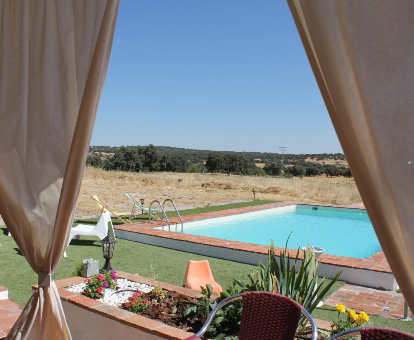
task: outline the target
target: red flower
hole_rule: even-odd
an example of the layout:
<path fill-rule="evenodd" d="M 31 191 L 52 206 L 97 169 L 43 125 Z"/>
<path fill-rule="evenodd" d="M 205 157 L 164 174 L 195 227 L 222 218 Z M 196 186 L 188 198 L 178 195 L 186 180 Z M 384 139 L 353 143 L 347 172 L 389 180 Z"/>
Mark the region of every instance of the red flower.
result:
<path fill-rule="evenodd" d="M 85 291 L 85 294 L 89 294 L 90 292 L 89 291 Z"/>
<path fill-rule="evenodd" d="M 99 294 L 96 295 L 98 299 L 99 298 L 102 296 Z"/>
<path fill-rule="evenodd" d="M 98 293 L 101 293 L 102 292 L 102 288 L 98 287 L 100 288 L 97 288 Z"/>
<path fill-rule="evenodd" d="M 104 276 L 101 274 L 97 276 L 99 280 L 103 281 L 104 280 Z"/>
<path fill-rule="evenodd" d="M 91 282 L 91 279 L 89 279 L 85 280 L 89 283 Z"/>

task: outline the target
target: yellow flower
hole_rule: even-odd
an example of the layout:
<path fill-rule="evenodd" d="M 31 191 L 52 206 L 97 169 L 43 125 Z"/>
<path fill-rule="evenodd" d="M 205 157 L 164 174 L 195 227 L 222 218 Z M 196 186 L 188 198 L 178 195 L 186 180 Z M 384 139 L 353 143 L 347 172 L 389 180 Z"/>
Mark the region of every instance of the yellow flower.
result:
<path fill-rule="evenodd" d="M 335 310 L 339 313 L 345 313 L 346 311 L 346 307 L 344 305 L 340 304 L 336 304 L 335 306 Z"/>
<path fill-rule="evenodd" d="M 363 321 L 360 315 L 356 317 L 358 318 L 354 321 L 356 325 L 360 325 Z"/>
<path fill-rule="evenodd" d="M 361 311 L 359 315 L 359 317 L 361 321 L 362 324 L 362 322 L 366 323 L 369 322 L 369 318 L 370 319 L 366 312 Z"/>
<path fill-rule="evenodd" d="M 352 320 L 354 322 L 356 322 L 358 320 L 358 316 L 356 312 L 354 310 L 350 309 L 348 309 L 348 318 Z"/>

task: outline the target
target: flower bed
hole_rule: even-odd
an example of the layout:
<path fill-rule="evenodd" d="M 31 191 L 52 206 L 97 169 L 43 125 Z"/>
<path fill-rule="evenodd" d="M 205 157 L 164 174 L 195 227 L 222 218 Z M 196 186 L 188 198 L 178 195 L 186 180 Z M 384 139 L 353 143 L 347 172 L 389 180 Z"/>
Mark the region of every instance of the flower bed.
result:
<path fill-rule="evenodd" d="M 192 324 L 183 315 L 185 309 L 197 303 L 199 299 L 162 289 L 158 283 L 154 286 L 124 279 L 118 279 L 114 273 L 106 273 L 106 274 L 86 279 L 84 282 L 64 288 L 66 290 L 75 293 L 81 294 L 106 304 L 126 310 L 135 314 L 143 315 L 155 320 L 159 320 L 167 325 L 179 328 L 187 331 L 192 329 Z M 110 283 L 110 275 L 115 276 L 113 284 Z"/>
<path fill-rule="evenodd" d="M 160 304 L 157 309 L 147 308 L 145 316 L 133 313 L 115 306 L 127 303 L 133 293 L 122 292 L 114 295 L 120 294 L 120 298 L 114 297 L 110 289 L 106 289 L 104 296 L 96 300 L 81 294 L 86 285 L 82 277 L 73 277 L 56 281 L 68 324 L 74 339 L 112 338 L 125 339 L 138 338 L 144 340 L 167 339 L 185 339 L 193 334 L 184 330 L 189 327 L 180 326 L 185 329 L 177 329 L 177 319 L 170 303 Z M 122 288 L 129 288 L 141 290 L 145 294 L 149 293 L 154 286 L 155 282 L 147 278 L 118 271 L 117 287 Z M 167 301 L 190 301 L 200 297 L 199 292 L 167 283 L 157 282 L 158 286 L 168 291 Z M 151 318 L 162 318 L 165 323 Z M 37 290 L 37 285 L 32 287 Z"/>

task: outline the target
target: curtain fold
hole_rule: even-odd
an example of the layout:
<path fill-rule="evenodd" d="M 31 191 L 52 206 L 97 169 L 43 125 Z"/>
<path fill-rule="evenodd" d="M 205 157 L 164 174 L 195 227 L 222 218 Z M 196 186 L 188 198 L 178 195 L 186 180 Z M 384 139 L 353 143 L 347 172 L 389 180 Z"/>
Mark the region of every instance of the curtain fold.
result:
<path fill-rule="evenodd" d="M 0 0 L 0 152 L 2 159 L 0 163 L 0 213 L 22 253 L 34 271 L 39 274 L 39 289 L 31 298 L 6 339 L 71 339 L 55 282 L 51 278 L 63 255 L 68 239 L 96 114 L 108 66 L 119 3 L 119 0 L 80 0 L 64 1 Z"/>
<path fill-rule="evenodd" d="M 410 309 L 414 311 L 414 115 L 414 6 L 413 0 L 375 0 L 353 1 L 315 0 L 287 0 L 323 98 L 358 188 L 383 250 Z"/>

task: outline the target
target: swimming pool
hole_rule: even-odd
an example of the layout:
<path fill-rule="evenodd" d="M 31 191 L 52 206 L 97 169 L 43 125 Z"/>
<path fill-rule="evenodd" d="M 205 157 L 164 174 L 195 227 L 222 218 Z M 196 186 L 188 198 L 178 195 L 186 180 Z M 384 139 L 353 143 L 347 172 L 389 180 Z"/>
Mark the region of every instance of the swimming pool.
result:
<path fill-rule="evenodd" d="M 275 246 L 283 248 L 290 234 L 288 248 L 294 248 L 310 245 L 324 248 L 326 254 L 351 257 L 362 259 L 367 258 L 378 252 L 381 248 L 368 216 L 364 210 L 302 205 L 293 205 L 291 206 L 281 207 L 254 212 L 199 221 L 184 223 L 184 233 L 263 245 L 269 245 L 272 238 L 275 242 Z"/>

